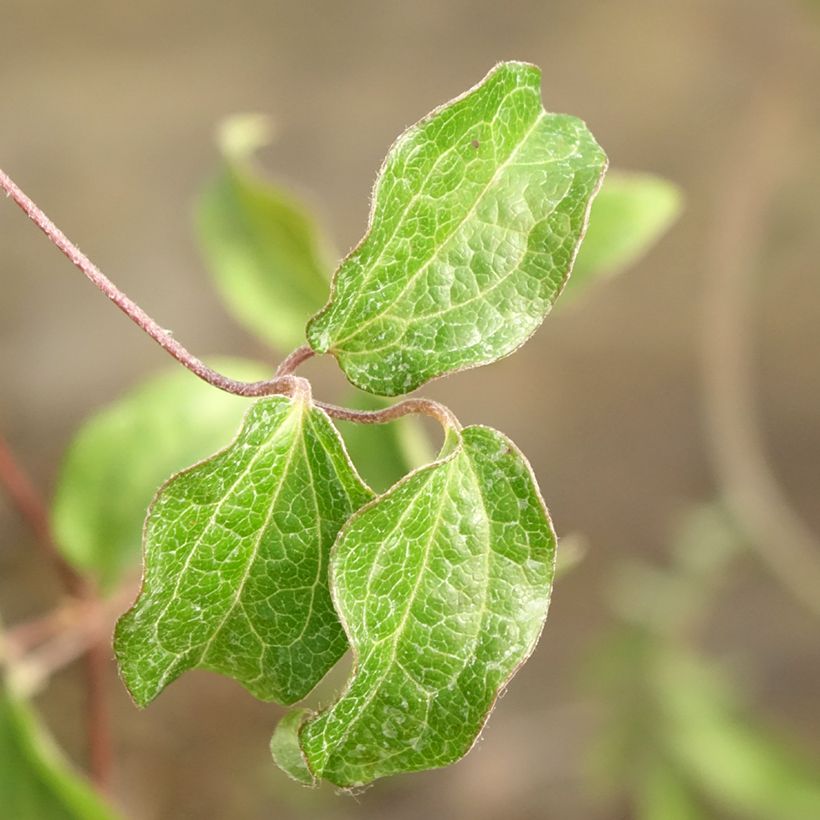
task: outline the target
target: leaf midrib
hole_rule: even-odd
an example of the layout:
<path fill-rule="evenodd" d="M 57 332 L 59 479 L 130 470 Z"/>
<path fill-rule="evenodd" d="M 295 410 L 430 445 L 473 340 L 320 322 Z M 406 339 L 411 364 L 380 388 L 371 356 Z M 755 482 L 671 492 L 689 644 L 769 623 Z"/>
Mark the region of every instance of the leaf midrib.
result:
<path fill-rule="evenodd" d="M 339 350 L 340 346 L 354 338 L 364 330 L 392 310 L 413 283 L 430 267 L 449 244 L 459 233 L 468 220 L 475 215 L 478 208 L 490 190 L 499 180 L 504 171 L 508 169 L 515 158 L 527 143 L 537 126 L 549 115 L 542 109 L 538 113 L 533 122 L 522 135 L 520 140 L 507 157 L 496 169 L 489 181 L 477 195 L 472 205 L 451 231 L 434 249 L 430 257 L 412 274 L 396 296 L 386 308 L 379 313 L 356 325 L 355 329 L 345 337 L 336 340 L 332 350 Z M 371 265 L 366 279 L 361 286 L 363 291 L 386 251 L 395 234 L 385 243 L 384 248 L 378 259 Z M 344 321 L 346 322 L 353 313 L 352 307 Z M 361 304 L 361 299 L 357 299 L 355 305 Z"/>

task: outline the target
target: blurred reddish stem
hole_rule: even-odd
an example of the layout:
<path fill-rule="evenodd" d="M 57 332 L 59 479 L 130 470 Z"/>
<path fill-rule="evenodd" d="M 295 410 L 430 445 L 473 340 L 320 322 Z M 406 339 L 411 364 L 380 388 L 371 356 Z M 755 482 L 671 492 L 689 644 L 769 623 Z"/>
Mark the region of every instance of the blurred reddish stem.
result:
<path fill-rule="evenodd" d="M 816 616 L 820 615 L 820 557 L 815 536 L 791 506 L 767 460 L 764 441 L 755 412 L 757 402 L 753 369 L 755 314 L 760 251 L 766 236 L 767 209 L 784 171 L 784 164 L 794 157 L 797 109 L 787 90 L 792 87 L 782 66 L 780 72 L 767 73 L 738 128 L 736 144 L 721 158 L 723 173 L 714 187 L 718 194 L 712 237 L 707 250 L 707 274 L 703 280 L 703 325 L 701 358 L 707 432 L 714 466 L 731 512 L 763 562 L 795 599 Z"/>
<path fill-rule="evenodd" d="M 288 393 L 292 387 L 292 379 L 286 376 L 251 383 L 234 380 L 210 368 L 174 339 L 170 332 L 162 327 L 139 306 L 109 280 L 18 186 L 4 171 L 0 168 L 0 186 L 66 257 L 103 293 L 140 328 L 181 364 L 204 381 L 224 391 L 238 395 L 249 397 Z"/>
<path fill-rule="evenodd" d="M 93 606 L 99 604 L 95 588 L 65 560 L 55 543 L 50 527 L 46 504 L 12 453 L 4 437 L 0 434 L 0 482 L 22 517 L 35 535 L 36 542 L 57 571 L 64 586 L 71 595 Z M 93 780 L 100 790 L 107 791 L 112 762 L 110 723 L 106 686 L 107 644 L 105 636 L 97 635 L 85 648 L 84 660 L 87 706 L 86 721 L 89 767 Z"/>

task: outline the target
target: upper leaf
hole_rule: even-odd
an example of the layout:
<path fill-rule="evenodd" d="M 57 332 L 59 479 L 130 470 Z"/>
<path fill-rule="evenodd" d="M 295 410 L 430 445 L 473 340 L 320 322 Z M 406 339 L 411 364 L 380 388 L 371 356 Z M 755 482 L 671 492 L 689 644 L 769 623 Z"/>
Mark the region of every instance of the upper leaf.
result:
<path fill-rule="evenodd" d="M 19 820 L 114 820 L 116 814 L 106 806 L 80 774 L 74 771 L 63 758 L 28 703 L 3 688 L 0 681 L 0 812 L 4 818 Z"/>
<path fill-rule="evenodd" d="M 172 474 L 228 444 L 248 407 L 247 400 L 216 390 L 182 369 L 153 378 L 87 420 L 73 440 L 61 471 L 52 510 L 52 525 L 58 545 L 67 558 L 83 572 L 91 574 L 105 590 L 119 583 L 124 572 L 137 567 L 141 558 L 140 541 L 145 512 L 159 484 Z M 225 359 L 212 363 L 239 379 L 256 380 L 269 376 L 268 370 L 257 364 Z"/>
<path fill-rule="evenodd" d="M 680 212 L 683 198 L 678 187 L 663 178 L 643 173 L 610 172 L 593 204 L 590 214 L 589 227 L 566 287 L 567 295 L 575 295 L 600 278 L 615 274 L 635 262 L 672 224 Z"/>
<path fill-rule="evenodd" d="M 534 648 L 546 615 L 554 568 L 555 536 L 528 463 L 510 441 L 500 433 L 483 427 L 470 427 L 451 437 L 449 455 L 414 472 L 351 518 L 340 533 L 330 566 L 334 600 L 355 655 L 355 670 L 343 695 L 332 707 L 309 720 L 304 712 L 280 723 L 271 745 L 276 760 L 290 775 L 305 783 L 321 777 L 343 787 L 362 785 L 385 775 L 443 766 L 460 758 L 472 747 L 500 691 Z"/>
<path fill-rule="evenodd" d="M 325 414 L 304 398 L 272 397 L 253 405 L 236 440 L 228 449 L 174 477 L 160 490 L 149 512 L 145 530 L 145 565 L 143 588 L 135 605 L 117 622 L 115 649 L 124 681 L 138 705 L 145 705 L 184 671 L 201 666 L 233 677 L 260 699 L 291 703 L 305 696 L 346 650 L 346 640 L 331 603 L 327 580 L 328 553 L 342 523 L 372 495 L 348 461 L 341 439 Z"/>
<path fill-rule="evenodd" d="M 518 348 L 538 327 L 565 283 L 585 227 L 589 205 L 603 174 L 607 159 L 583 123 L 574 117 L 545 113 L 540 98 L 540 70 L 532 65 L 512 62 L 498 65 L 470 92 L 437 110 L 404 133 L 391 148 L 376 183 L 368 233 L 335 274 L 330 302 L 308 323 L 308 340 L 315 351 L 333 353 L 350 381 L 367 391 L 384 395 L 402 394 L 437 376 L 497 360 Z"/>
<path fill-rule="evenodd" d="M 332 268 L 327 242 L 307 210 L 291 193 L 259 177 L 249 162 L 251 152 L 262 142 L 257 133 L 246 133 L 255 122 L 242 117 L 227 122 L 223 135 L 224 165 L 202 194 L 197 211 L 197 226 L 202 249 L 217 288 L 233 315 L 255 333 L 278 349 L 289 350 L 304 343 L 304 326 L 308 318 L 327 298 L 329 274 Z"/>

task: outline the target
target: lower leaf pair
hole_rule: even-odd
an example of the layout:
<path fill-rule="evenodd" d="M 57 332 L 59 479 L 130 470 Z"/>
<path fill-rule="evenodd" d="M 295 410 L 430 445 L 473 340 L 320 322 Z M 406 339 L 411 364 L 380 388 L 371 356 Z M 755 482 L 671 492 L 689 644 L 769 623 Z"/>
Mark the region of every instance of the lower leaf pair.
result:
<path fill-rule="evenodd" d="M 236 441 L 227 450 L 171 479 L 158 493 L 145 527 L 145 574 L 139 599 L 118 623 L 115 646 L 123 678 L 137 703 L 144 706 L 187 669 L 203 667 L 231 676 L 259 698 L 289 704 L 302 699 L 351 646 L 355 663 L 351 678 L 338 701 L 322 713 L 295 710 L 281 722 L 271 742 L 275 760 L 288 774 L 309 785 L 321 777 L 343 787 L 361 785 L 384 775 L 443 766 L 463 756 L 474 743 L 500 690 L 532 651 L 545 619 L 553 575 L 555 536 L 528 463 L 506 436 L 484 427 L 449 428 L 442 454 L 376 498 L 357 474 L 331 421 L 306 395 L 264 399 L 253 406 Z"/>

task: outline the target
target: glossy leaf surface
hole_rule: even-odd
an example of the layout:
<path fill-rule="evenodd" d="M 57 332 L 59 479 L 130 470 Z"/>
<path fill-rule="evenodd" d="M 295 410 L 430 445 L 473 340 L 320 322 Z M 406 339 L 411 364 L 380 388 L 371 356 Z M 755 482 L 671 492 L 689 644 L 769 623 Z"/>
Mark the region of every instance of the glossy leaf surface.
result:
<path fill-rule="evenodd" d="M 555 536 L 528 463 L 506 437 L 485 427 L 468 427 L 460 437 L 452 432 L 447 456 L 416 471 L 353 516 L 341 532 L 332 558 L 332 593 L 355 655 L 355 671 L 343 695 L 332 707 L 314 717 L 291 716 L 279 725 L 271 745 L 277 762 L 302 783 L 321 777 L 341 786 L 357 786 L 387 775 L 443 766 L 461 758 L 473 745 L 500 691 L 533 649 L 545 620 L 554 568 Z"/>
<path fill-rule="evenodd" d="M 394 395 L 409 392 L 428 380 L 447 373 L 492 362 L 514 351 L 536 330 L 564 285 L 585 229 L 588 209 L 606 166 L 606 157 L 580 119 L 545 112 L 540 99 L 540 70 L 530 64 L 500 63 L 476 88 L 434 112 L 404 133 L 391 148 L 376 183 L 369 229 L 361 244 L 344 260 L 335 275 L 330 303 L 308 324 L 308 341 L 317 352 L 332 352 L 352 383 L 375 394 Z"/>
<path fill-rule="evenodd" d="M 140 563 L 142 529 L 146 510 L 160 483 L 171 475 L 229 443 L 249 406 L 248 400 L 219 391 L 180 368 L 151 379 L 88 419 L 73 439 L 61 470 L 52 511 L 52 526 L 60 549 L 77 568 L 92 575 L 105 590 L 113 588 L 129 570 L 136 570 Z M 269 377 L 270 369 L 253 363 L 224 359 L 211 362 L 214 367 L 238 379 L 255 380 Z"/>
<path fill-rule="evenodd" d="M 341 525 L 372 495 L 349 463 L 340 438 L 327 417 L 305 398 L 271 397 L 253 405 L 236 440 L 228 449 L 170 479 L 159 492 L 146 520 L 144 587 L 134 607 L 119 620 L 114 643 L 121 674 L 137 704 L 145 705 L 186 670 L 201 666 L 233 677 L 260 699 L 291 703 L 305 696 L 344 652 L 347 645 L 327 588 L 328 553 Z"/>

